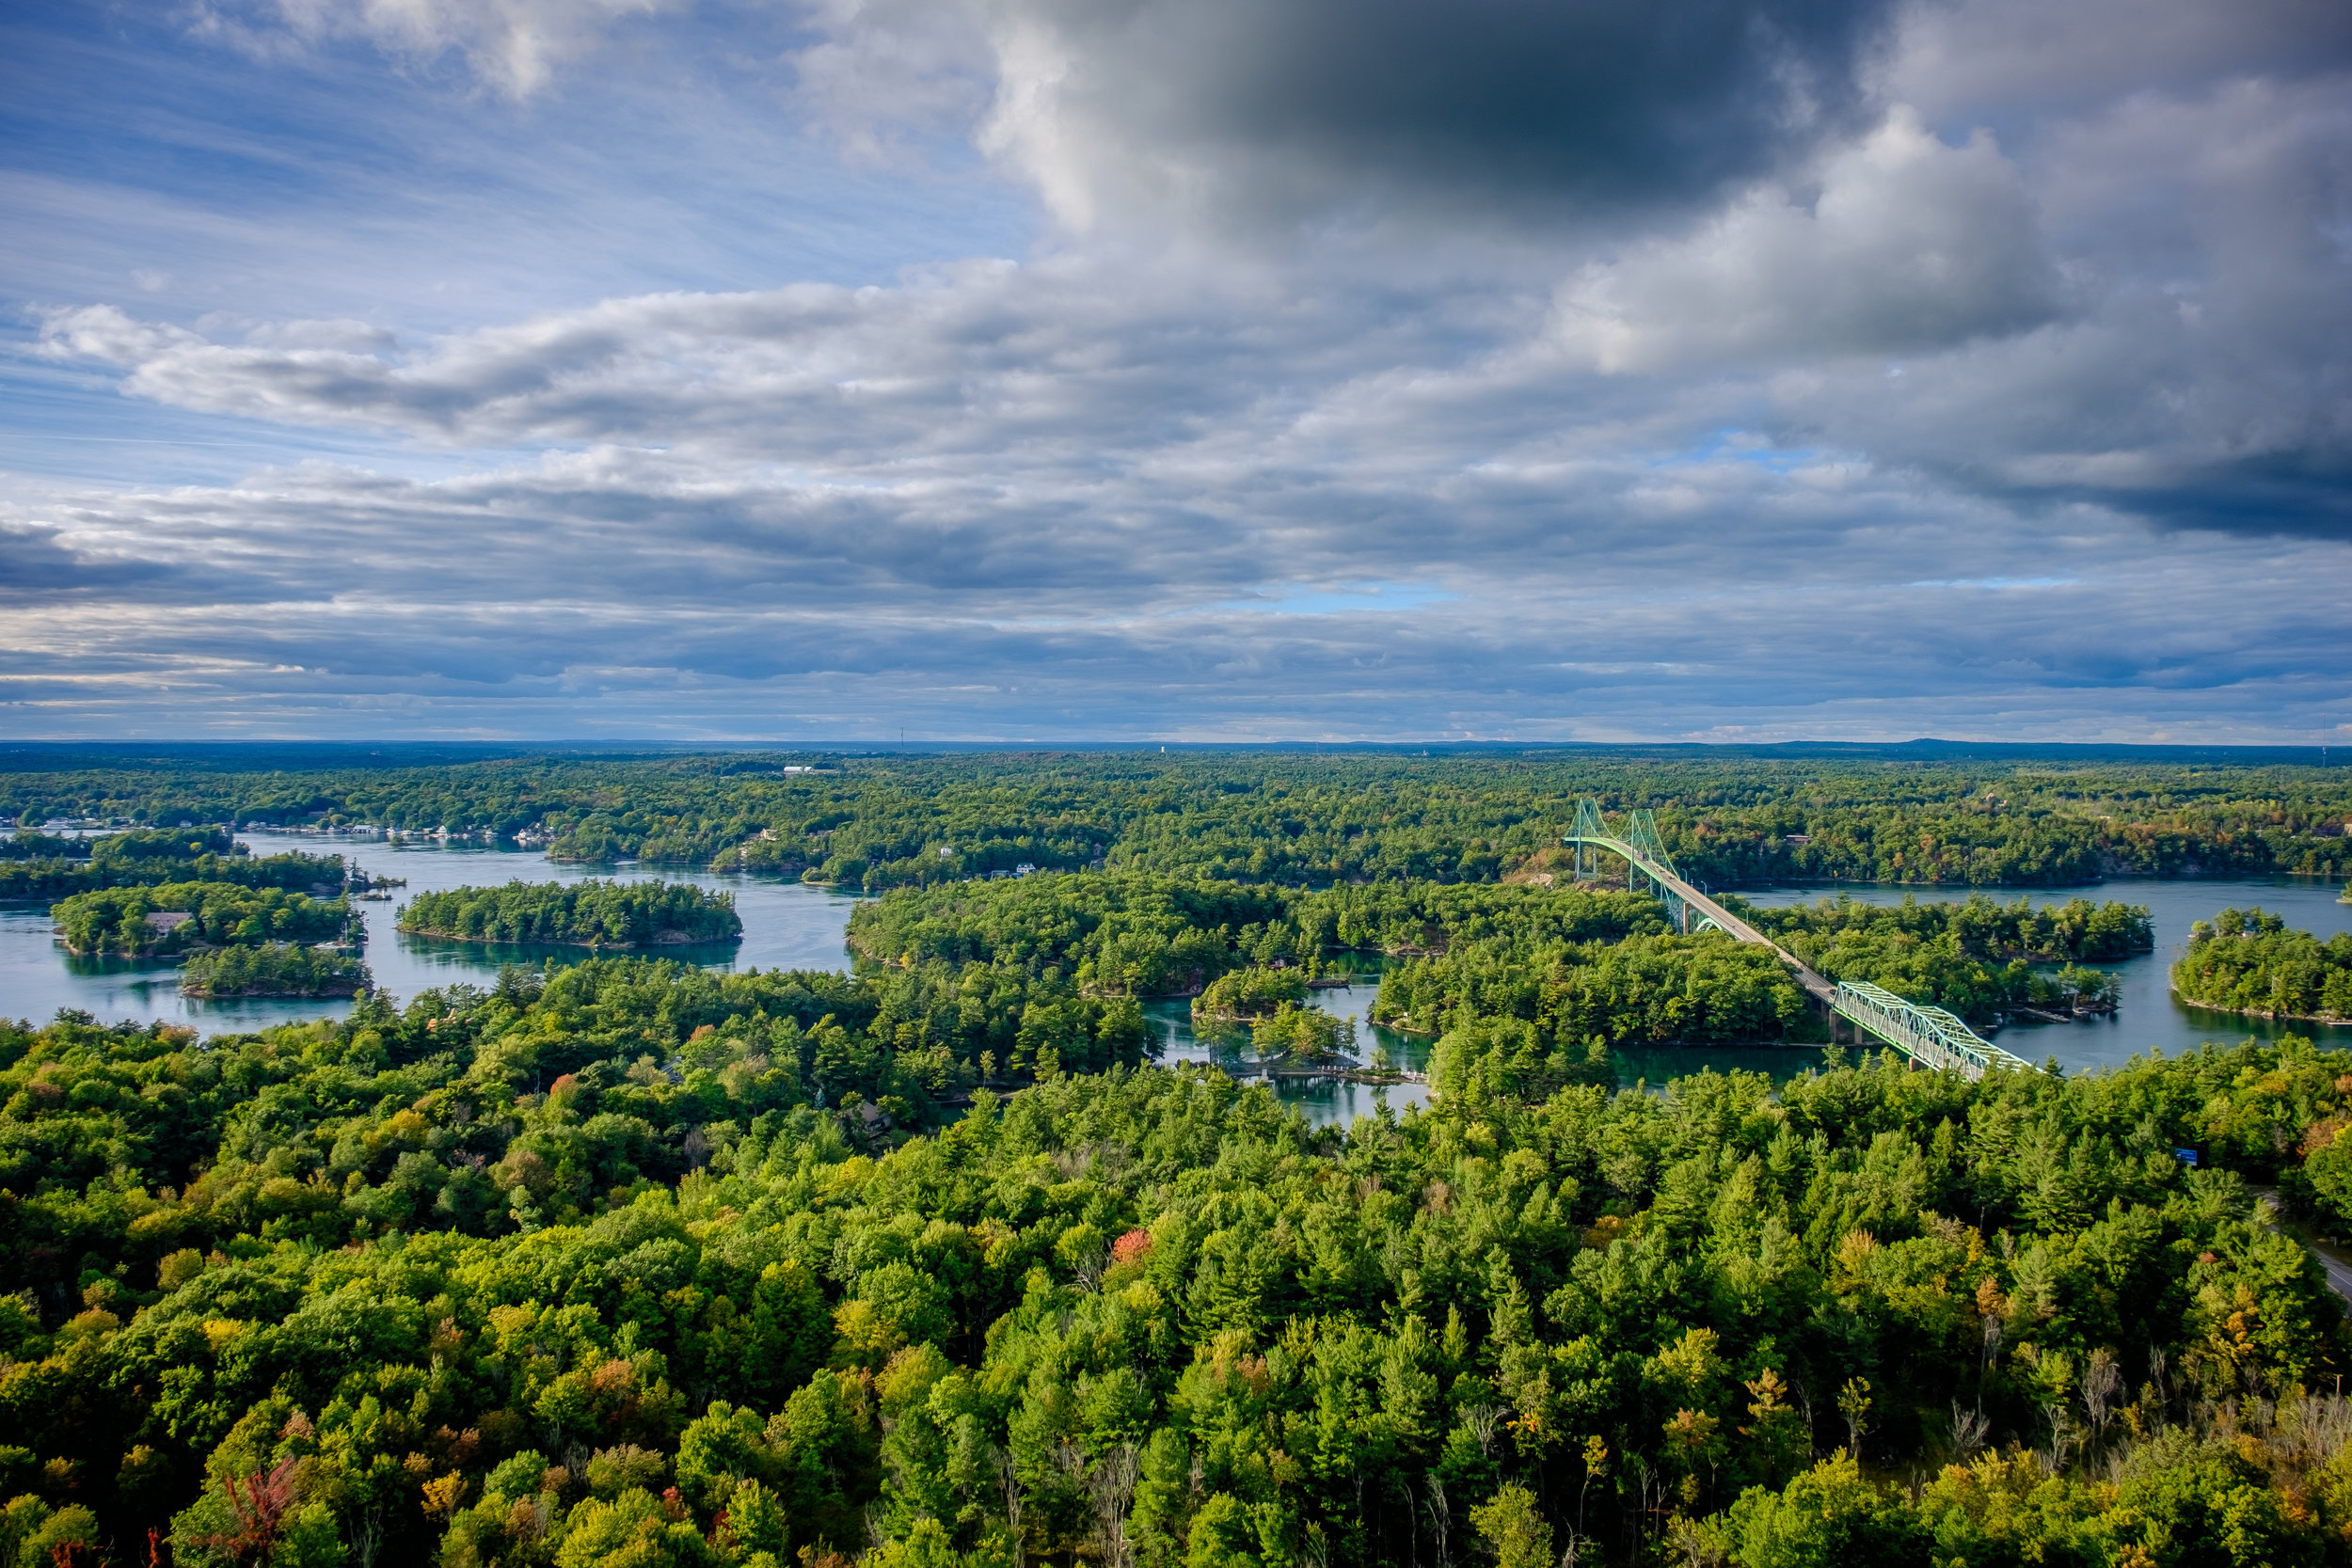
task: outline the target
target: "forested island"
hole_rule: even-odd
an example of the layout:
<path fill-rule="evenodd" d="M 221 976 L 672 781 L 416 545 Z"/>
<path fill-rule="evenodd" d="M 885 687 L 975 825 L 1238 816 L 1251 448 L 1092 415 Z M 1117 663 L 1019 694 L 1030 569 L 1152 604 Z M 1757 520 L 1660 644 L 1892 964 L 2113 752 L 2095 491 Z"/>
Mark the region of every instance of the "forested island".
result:
<path fill-rule="evenodd" d="M 253 887 L 221 880 L 137 885 L 80 894 L 55 904 L 49 911 L 66 946 L 79 954 L 115 953 L 146 956 L 176 953 L 199 945 L 329 942 L 343 936 L 353 922 L 347 899 L 319 900 L 274 887 Z"/>
<path fill-rule="evenodd" d="M 527 883 L 516 879 L 501 887 L 466 887 L 418 895 L 399 910 L 398 922 L 402 931 L 458 941 L 624 948 L 734 941 L 741 938 L 741 923 L 729 894 L 709 892 L 686 883 L 589 879 L 571 883 Z"/>
<path fill-rule="evenodd" d="M 288 853 L 257 858 L 222 829 L 179 831 L 134 830 L 90 838 L 67 838 L 23 832 L 0 840 L 0 899 L 38 898 L 61 899 L 106 889 L 186 883 L 229 883 L 246 888 L 300 892 L 333 898 L 341 895 L 347 879 L 342 857 Z"/>
<path fill-rule="evenodd" d="M 1284 1006 L 1295 1006 L 1306 1002 L 1311 990 L 1304 972 L 1295 969 L 1251 964 L 1244 968 L 1229 971 L 1210 983 L 1190 1005 L 1195 1023 L 1206 1025 L 1246 1022 L 1266 1018 Z"/>
<path fill-rule="evenodd" d="M 133 762 L 0 772 L 0 810 L 159 824 L 91 839 L 20 834 L 0 865 L 96 948 L 197 925 L 183 985 L 199 996 L 353 996 L 347 1018 L 213 1037 L 66 1015 L 0 1030 L 0 1566 L 441 1563 L 442 1568 L 1451 1568 L 2326 1564 L 2352 1542 L 2352 1333 L 2317 1261 L 2286 1229 L 2352 1234 L 2352 1055 L 2290 1037 L 2082 1075 L 1996 1069 L 1979 1081 L 1833 1050 L 1788 1081 L 1708 1071 L 1622 1089 L 1613 1051 L 1668 1043 L 1821 1045 L 1826 1024 L 1771 949 L 1676 927 L 1656 897 L 1574 876 L 1558 838 L 1581 792 L 1652 809 L 1684 872 L 1720 890 L 1777 877 L 1881 877 L 1941 886 L 2078 882 L 2119 870 L 2339 868 L 2349 790 L 2321 768 L 1915 756 L 1597 752 L 1514 755 L 532 756 L 356 766 Z M 545 834 L 563 857 L 751 867 L 877 891 L 850 915 L 852 973 L 720 973 L 633 950 L 741 931 L 728 899 L 658 881 L 467 888 L 408 899 L 400 925 L 471 942 L 545 943 L 547 962 L 402 999 L 371 990 L 364 964 L 267 925 L 334 909 L 353 881 L 336 856 L 250 856 L 228 830 L 179 821 Z M 2151 950 L 2148 911 L 2118 901 L 1749 905 L 1725 901 L 1824 975 L 1875 982 L 1977 1022 L 2107 1006 L 2111 965 Z M 1375 1019 L 1429 1039 L 1431 1105 L 1315 1129 L 1249 1074 L 1394 1077 L 1315 989 L 1378 967 Z M 2253 911 L 2201 927 L 2174 978 L 2185 996 L 2328 998 L 2337 949 Z M 1182 997 L 1223 1066 L 1163 1068 L 1145 1006 Z"/>
<path fill-rule="evenodd" d="M 2021 1072 L 1968 1082 L 1869 1060 L 1786 1083 L 1703 1072 L 1651 1093 L 1462 1079 L 1429 1111 L 1314 1132 L 1263 1089 L 1202 1069 L 1053 1072 L 932 1133 L 878 1132 L 860 1109 L 873 1057 L 904 1040 L 874 982 L 827 974 L 719 975 L 646 959 L 600 959 L 391 1003 L 367 997 L 347 1020 L 217 1038 L 73 1021 L 0 1032 L 0 1291 L 8 1545 L 145 1562 L 149 1529 L 168 1561 L 922 1565 L 1495 1562 L 1981 1563 L 2324 1563 L 2352 1523 L 2352 1466 L 2333 1390 L 2352 1344 L 2315 1263 L 2264 1220 L 2249 1183 L 2276 1183 L 2334 1225 L 2351 1219 L 2334 1153 L 2352 1057 L 2289 1040 L 2068 1079 Z"/>
<path fill-rule="evenodd" d="M 1843 898 L 1779 909 L 1756 909 L 1740 904 L 1743 915 L 1830 980 L 1868 980 L 1917 1000 L 1942 1006 L 1976 1023 L 1995 1023 L 2010 1011 L 2058 1008 L 2069 1013 L 2110 1011 L 2115 1004 L 2113 976 L 2084 966 L 2090 962 L 2120 960 L 2153 950 L 2153 937 L 2147 908 L 2074 898 L 2062 906 L 2035 908 L 2023 898 L 2005 906 L 1979 895 L 1962 902 L 1872 905 Z M 2055 974 L 2043 974 L 2034 964 L 2060 963 Z"/>
<path fill-rule="evenodd" d="M 2298 1020 L 2352 1021 L 2352 934 L 2338 933 L 2324 942 L 2308 932 L 2286 928 L 2282 920 L 2259 909 L 2227 909 L 2210 922 L 2196 923 L 2188 945 L 2170 972 L 2172 987 L 2184 1000 L 2217 1010 Z"/>
<path fill-rule="evenodd" d="M 266 997 L 317 998 L 353 996 L 368 990 L 372 980 L 365 964 L 353 956 L 297 942 L 276 942 L 243 944 L 194 952 L 181 968 L 181 992 L 210 999 Z"/>

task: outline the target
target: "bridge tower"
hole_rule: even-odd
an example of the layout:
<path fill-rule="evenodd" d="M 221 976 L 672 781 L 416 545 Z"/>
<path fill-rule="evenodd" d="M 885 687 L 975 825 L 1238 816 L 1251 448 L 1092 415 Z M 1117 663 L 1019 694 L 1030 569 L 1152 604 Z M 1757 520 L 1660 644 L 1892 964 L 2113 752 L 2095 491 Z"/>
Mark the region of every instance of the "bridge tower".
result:
<path fill-rule="evenodd" d="M 1597 875 L 1597 851 L 1593 841 L 1609 836 L 1597 800 L 1584 799 L 1578 801 L 1571 836 L 1576 846 L 1576 879 L 1589 879 Z"/>

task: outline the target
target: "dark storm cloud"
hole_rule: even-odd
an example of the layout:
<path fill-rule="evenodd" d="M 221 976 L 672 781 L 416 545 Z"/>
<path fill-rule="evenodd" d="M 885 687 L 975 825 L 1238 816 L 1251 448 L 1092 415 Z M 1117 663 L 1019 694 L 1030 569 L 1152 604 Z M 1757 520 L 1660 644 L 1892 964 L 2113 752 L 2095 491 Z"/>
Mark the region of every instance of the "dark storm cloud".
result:
<path fill-rule="evenodd" d="M 2073 0 L 2061 5 L 2042 0 L 1944 0 L 1908 5 L 1899 12 L 1898 42 L 1883 63 L 1882 91 L 1934 116 L 1999 116 L 2018 125 L 2026 115 L 2052 116 L 2132 97 L 2200 92 L 2217 82 L 2299 81 L 2332 74 L 2352 65 L 2352 8 L 2329 0 Z"/>
<path fill-rule="evenodd" d="M 1858 64 L 1888 18 L 1885 0 L 1683 0 L 1674 5 L 1626 5 L 1608 0 L 1132 0 L 1109 5 L 1061 0 L 1000 0 L 987 11 L 1011 82 L 999 98 L 999 128 L 1021 135 L 1022 92 L 1046 93 L 1068 129 L 1107 130 L 1140 155 L 1233 173 L 1256 200 L 1286 206 L 1364 199 L 1378 193 L 1558 203 L 1571 210 L 1682 202 L 1774 167 L 1827 132 L 1851 123 L 1861 107 Z"/>
<path fill-rule="evenodd" d="M 86 293 L 37 317 L 44 370 L 121 390 L 120 414 L 322 431 L 386 461 L 280 466 L 227 484 L 94 484 L 0 504 L 0 571 L 33 585 L 10 603 L 0 693 L 20 730 L 79 712 L 93 725 L 465 727 L 562 734 L 1400 736 L 2325 736 L 2352 724 L 2352 667 L 2342 638 L 2352 441 L 2352 91 L 2338 19 L 2280 0 L 2087 0 L 2082 12 L 1985 0 L 1899 7 L 1660 6 L 844 0 L 814 9 L 793 99 L 864 158 L 930 135 L 919 179 L 975 182 L 974 148 L 1056 215 L 1017 261 L 946 234 L 927 263 L 841 284 L 758 272 L 709 290 L 665 278 L 450 325 L 385 310 L 311 323 L 251 298 L 215 317 Z M 596 82 L 598 0 L 505 0 L 479 16 L 441 0 L 314 1 L 295 42 L 363 33 L 404 57 L 469 57 L 495 90 L 547 103 Z M 758 159 L 701 170 L 692 188 L 763 198 Z M 968 135 L 960 174 L 937 139 Z"/>

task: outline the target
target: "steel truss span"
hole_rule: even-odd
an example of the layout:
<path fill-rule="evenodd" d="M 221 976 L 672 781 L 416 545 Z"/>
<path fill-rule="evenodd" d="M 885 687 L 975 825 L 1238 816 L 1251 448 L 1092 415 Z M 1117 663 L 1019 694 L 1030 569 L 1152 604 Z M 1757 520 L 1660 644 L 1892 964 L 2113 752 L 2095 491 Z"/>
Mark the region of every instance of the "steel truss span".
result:
<path fill-rule="evenodd" d="M 1605 850 L 1627 861 L 1630 874 L 1646 879 L 1679 931 L 1686 933 L 1712 927 L 1742 942 L 1769 947 L 1792 969 L 1802 986 L 1826 1008 L 1928 1067 L 1959 1071 L 1974 1081 L 1994 1068 L 2031 1071 L 2031 1065 L 1976 1035 L 1963 1021 L 1943 1008 L 1915 1004 L 1867 982 L 1831 983 L 1754 927 L 1682 879 L 1667 855 L 1650 812 L 1637 809 L 1625 814 L 1620 830 L 1613 832 L 1595 800 L 1579 800 L 1572 832 L 1561 841 L 1577 851 L 1576 874 L 1581 879 L 1595 874 L 1594 850 Z"/>
<path fill-rule="evenodd" d="M 1893 1044 L 1925 1065 L 1959 1071 L 1974 1081 L 1994 1068 L 2033 1072 L 2032 1065 L 1975 1034 L 1963 1022 L 1944 1008 L 1914 1003 L 1871 983 L 1848 981 L 1837 984 L 1833 1007 L 1842 1017 Z"/>

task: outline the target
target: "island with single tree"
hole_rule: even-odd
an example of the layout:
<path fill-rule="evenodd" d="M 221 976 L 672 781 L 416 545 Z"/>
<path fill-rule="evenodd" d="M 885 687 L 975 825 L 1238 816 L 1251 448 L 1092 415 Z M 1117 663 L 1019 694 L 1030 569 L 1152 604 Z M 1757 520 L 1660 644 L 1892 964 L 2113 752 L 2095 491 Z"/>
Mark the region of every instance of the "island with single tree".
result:
<path fill-rule="evenodd" d="M 570 883 L 530 883 L 516 879 L 502 887 L 465 887 L 418 895 L 401 910 L 397 926 L 405 932 L 456 941 L 501 943 L 537 943 L 621 949 L 739 941 L 743 930 L 731 895 L 676 882 L 590 879 Z"/>

